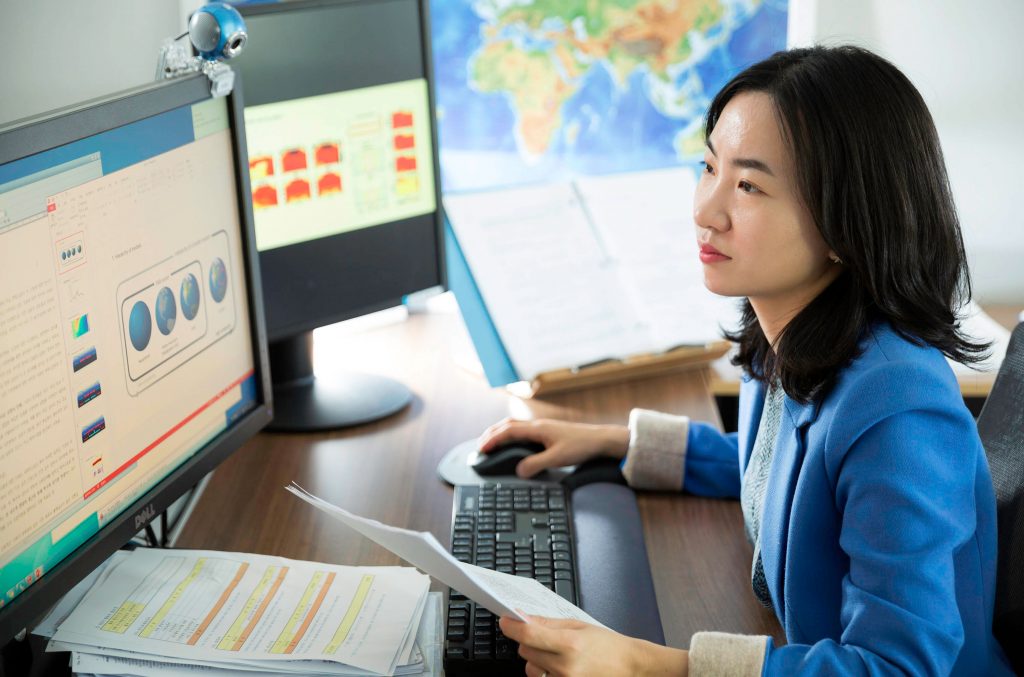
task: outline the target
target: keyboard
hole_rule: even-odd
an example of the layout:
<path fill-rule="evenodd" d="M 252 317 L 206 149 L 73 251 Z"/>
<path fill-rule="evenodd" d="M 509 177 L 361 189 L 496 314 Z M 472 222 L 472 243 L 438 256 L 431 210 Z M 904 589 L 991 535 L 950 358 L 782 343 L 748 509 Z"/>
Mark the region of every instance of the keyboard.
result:
<path fill-rule="evenodd" d="M 575 544 L 571 510 L 565 489 L 557 484 L 512 484 L 488 483 L 481 485 L 460 485 L 455 487 L 451 541 L 451 552 L 458 560 L 506 573 L 533 578 L 573 604 L 578 604 Z M 524 662 L 518 655 L 518 644 L 503 636 L 493 614 L 454 590 L 450 590 L 447 613 L 444 670 L 447 675 L 483 674 L 492 675 L 523 675 Z"/>

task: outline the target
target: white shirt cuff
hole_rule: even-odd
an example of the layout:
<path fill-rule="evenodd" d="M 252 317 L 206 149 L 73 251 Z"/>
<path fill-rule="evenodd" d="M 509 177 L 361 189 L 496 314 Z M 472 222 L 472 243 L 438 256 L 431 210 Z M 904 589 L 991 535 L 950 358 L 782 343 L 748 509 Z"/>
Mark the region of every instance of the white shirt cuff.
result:
<path fill-rule="evenodd" d="M 700 632 L 692 635 L 688 657 L 690 677 L 761 677 L 763 670 L 768 637 L 714 632 Z"/>
<path fill-rule="evenodd" d="M 629 419 L 630 441 L 622 471 L 629 485 L 636 489 L 669 490 L 679 491 L 682 487 L 688 436 L 689 418 L 643 409 L 632 409 Z"/>

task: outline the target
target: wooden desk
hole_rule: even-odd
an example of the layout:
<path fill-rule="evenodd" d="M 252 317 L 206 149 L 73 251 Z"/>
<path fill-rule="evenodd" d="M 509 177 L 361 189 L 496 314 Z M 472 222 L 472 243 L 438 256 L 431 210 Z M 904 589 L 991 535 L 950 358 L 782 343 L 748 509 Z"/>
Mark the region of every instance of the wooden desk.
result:
<path fill-rule="evenodd" d="M 398 558 L 286 493 L 282 488 L 293 480 L 330 501 L 386 523 L 434 533 L 443 544 L 448 542 L 453 491 L 436 477 L 436 464 L 452 446 L 479 435 L 485 427 L 504 417 L 557 417 L 579 421 L 625 423 L 630 407 L 638 406 L 688 414 L 700 420 L 718 420 L 701 370 L 524 401 L 486 385 L 483 378 L 457 366 L 449 346 L 460 344 L 463 330 L 456 314 L 430 314 L 358 334 L 320 332 L 316 349 L 329 342 L 340 364 L 397 377 L 413 389 L 416 398 L 406 410 L 387 420 L 342 432 L 304 435 L 260 434 L 216 470 L 177 542 L 178 547 L 245 551 L 350 565 L 401 564 Z M 739 503 L 663 494 L 641 496 L 639 501 L 667 644 L 685 649 L 694 631 L 715 630 L 773 635 L 779 643 L 784 637 L 774 615 L 759 605 L 750 590 L 751 549 L 745 540 Z"/>

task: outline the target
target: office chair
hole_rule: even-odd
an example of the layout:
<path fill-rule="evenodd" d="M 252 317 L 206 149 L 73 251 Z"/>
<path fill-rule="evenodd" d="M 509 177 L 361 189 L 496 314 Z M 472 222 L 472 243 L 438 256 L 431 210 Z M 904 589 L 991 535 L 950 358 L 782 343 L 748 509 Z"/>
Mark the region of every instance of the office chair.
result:
<path fill-rule="evenodd" d="M 993 631 L 1010 660 L 1013 669 L 1019 674 L 1024 674 L 1024 644 L 1020 641 L 1024 634 L 1024 321 L 1013 330 L 1004 360 L 977 422 L 980 436 L 988 458 L 997 500 L 998 544 L 997 587 Z"/>

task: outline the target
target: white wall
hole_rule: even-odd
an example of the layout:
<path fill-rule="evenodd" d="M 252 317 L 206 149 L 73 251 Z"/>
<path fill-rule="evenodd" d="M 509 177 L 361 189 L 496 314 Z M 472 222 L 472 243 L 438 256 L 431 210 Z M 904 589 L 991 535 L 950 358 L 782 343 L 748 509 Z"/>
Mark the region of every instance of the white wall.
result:
<path fill-rule="evenodd" d="M 0 0 L 0 124 L 145 83 L 154 78 L 160 44 L 163 39 L 184 32 L 177 0 Z"/>
<path fill-rule="evenodd" d="M 982 303 L 1024 304 L 1024 58 L 1024 3 L 1020 0 L 791 0 L 790 41 L 792 45 L 853 43 L 873 50 L 895 63 L 918 87 L 930 108 L 940 135 L 950 178 L 961 219 L 974 286 L 975 298 Z"/>

